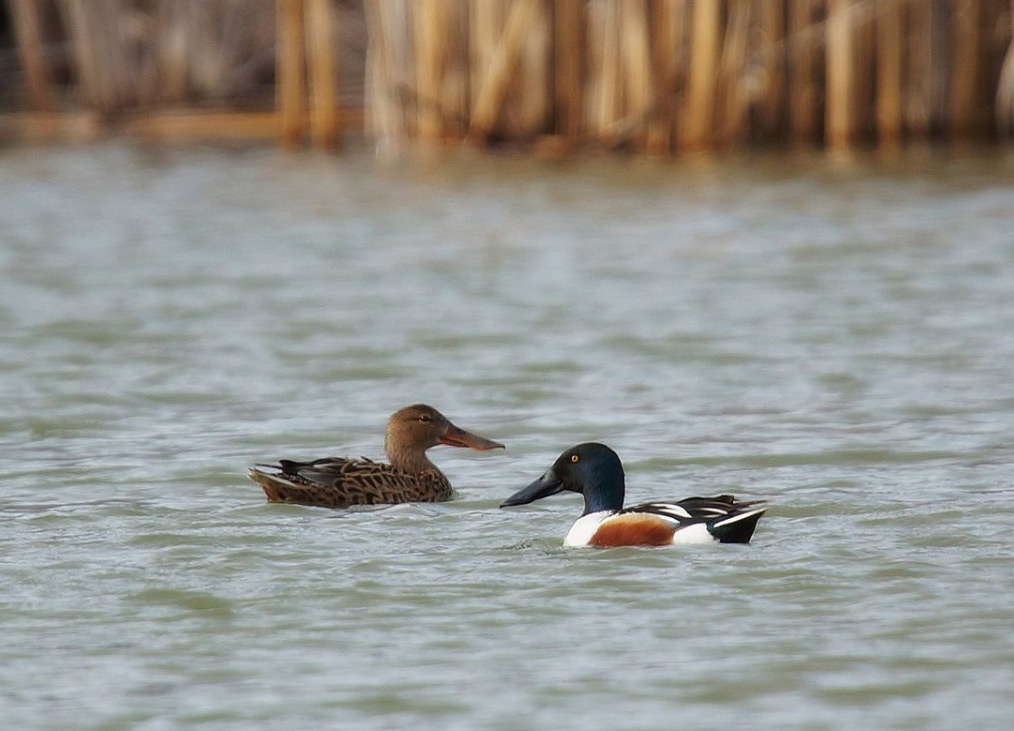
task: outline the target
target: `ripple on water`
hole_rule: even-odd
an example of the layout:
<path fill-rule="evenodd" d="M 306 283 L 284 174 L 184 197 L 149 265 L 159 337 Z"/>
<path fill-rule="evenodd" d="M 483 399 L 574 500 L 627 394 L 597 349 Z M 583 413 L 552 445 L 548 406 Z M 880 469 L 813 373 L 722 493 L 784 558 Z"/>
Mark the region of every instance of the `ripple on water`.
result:
<path fill-rule="evenodd" d="M 929 163 L 916 174 L 860 166 L 849 174 L 761 159 L 713 166 L 640 166 L 612 158 L 563 168 L 507 159 L 386 170 L 352 151 L 340 159 L 282 156 L 273 151 L 147 150 L 113 146 L 3 152 L 0 286 L 0 446 L 5 447 L 0 522 L 2 716 L 9 728 L 438 728 L 708 727 L 948 729 L 961 723 L 1004 729 L 1014 686 L 1009 546 L 1014 308 L 1010 173 L 1001 161 Z M 498 502 L 543 472 L 564 447 L 592 439 L 614 445 L 626 464 L 628 501 L 728 492 L 772 501 L 751 545 L 575 551 L 560 545 L 582 502 L 568 494 L 506 512 Z M 457 487 L 450 504 L 339 512 L 269 503 L 244 474 L 249 464 L 285 455 L 381 454 L 384 421 L 396 407 L 431 402 L 460 423 L 509 445 L 494 456 L 438 447 L 431 454 Z"/>

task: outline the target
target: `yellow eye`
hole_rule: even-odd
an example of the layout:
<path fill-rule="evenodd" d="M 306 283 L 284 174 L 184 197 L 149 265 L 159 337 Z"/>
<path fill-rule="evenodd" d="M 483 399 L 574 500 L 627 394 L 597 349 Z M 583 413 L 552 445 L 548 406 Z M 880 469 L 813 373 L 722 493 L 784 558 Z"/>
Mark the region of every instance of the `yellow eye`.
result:
<path fill-rule="evenodd" d="M 570 458 L 572 463 L 577 463 L 580 459 L 578 455 L 575 454 L 570 456 L 572 457 Z"/>

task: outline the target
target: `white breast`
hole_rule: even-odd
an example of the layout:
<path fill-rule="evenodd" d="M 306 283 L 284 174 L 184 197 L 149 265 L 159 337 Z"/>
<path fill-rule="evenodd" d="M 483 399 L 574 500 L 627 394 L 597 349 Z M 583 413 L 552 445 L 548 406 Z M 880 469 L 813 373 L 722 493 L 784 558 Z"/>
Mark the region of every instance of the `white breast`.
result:
<path fill-rule="evenodd" d="M 564 540 L 564 546 L 587 546 L 599 525 L 606 518 L 615 513 L 607 510 L 593 513 L 583 516 L 574 523 Z"/>

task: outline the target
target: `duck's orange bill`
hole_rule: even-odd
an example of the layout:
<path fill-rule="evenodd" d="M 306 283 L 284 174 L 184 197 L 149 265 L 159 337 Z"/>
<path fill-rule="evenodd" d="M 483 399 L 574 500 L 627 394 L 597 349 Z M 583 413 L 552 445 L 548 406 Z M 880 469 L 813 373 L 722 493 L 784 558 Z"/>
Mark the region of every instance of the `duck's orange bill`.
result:
<path fill-rule="evenodd" d="M 461 429 L 455 425 L 451 424 L 443 436 L 439 439 L 439 443 L 450 446 L 475 449 L 475 450 L 484 451 L 499 448 L 506 448 L 501 443 L 481 437 Z"/>

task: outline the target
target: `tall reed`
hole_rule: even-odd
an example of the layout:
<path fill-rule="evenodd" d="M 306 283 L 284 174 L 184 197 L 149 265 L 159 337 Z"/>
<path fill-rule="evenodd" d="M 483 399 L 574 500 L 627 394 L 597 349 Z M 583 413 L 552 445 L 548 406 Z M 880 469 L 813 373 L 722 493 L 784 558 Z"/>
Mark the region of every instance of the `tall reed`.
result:
<path fill-rule="evenodd" d="M 383 150 L 394 152 L 415 141 L 528 144 L 560 139 L 570 148 L 580 144 L 661 153 L 772 144 L 824 145 L 832 150 L 877 144 L 888 146 L 931 139 L 997 138 L 1014 132 L 1014 0 L 244 0 L 8 0 L 29 105 L 34 109 L 87 108 L 109 116 L 131 111 L 249 104 L 274 92 L 282 136 L 291 145 L 310 137 L 323 147 L 336 144 L 342 107 L 365 105 L 367 131 Z M 357 45 L 349 31 L 364 13 L 367 42 Z M 366 77 L 349 81 L 349 68 Z M 359 48 L 366 59 L 352 57 L 352 48 Z"/>

